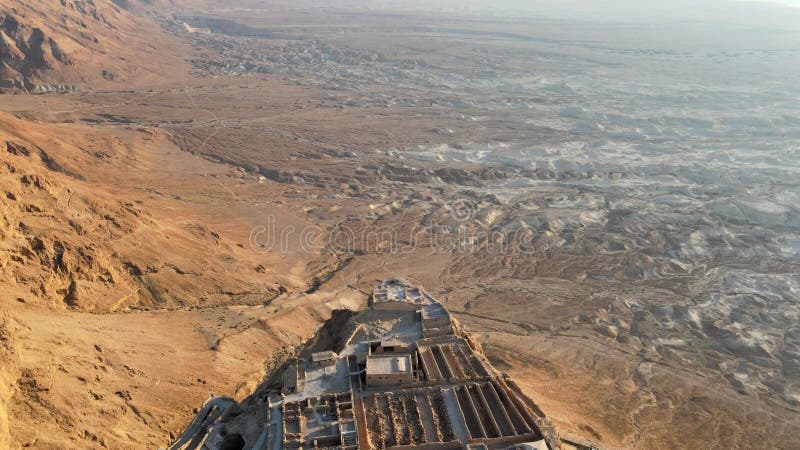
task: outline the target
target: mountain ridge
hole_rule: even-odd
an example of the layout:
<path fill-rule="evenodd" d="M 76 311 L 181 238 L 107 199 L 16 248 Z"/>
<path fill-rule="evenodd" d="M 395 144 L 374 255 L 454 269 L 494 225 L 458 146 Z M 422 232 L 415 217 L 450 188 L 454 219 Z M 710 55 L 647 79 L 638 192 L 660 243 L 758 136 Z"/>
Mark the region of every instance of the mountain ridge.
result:
<path fill-rule="evenodd" d="M 33 93 L 64 92 L 86 87 L 105 88 L 125 84 L 156 81 L 175 77 L 182 64 L 160 64 L 159 61 L 180 61 L 183 50 L 178 40 L 164 32 L 156 22 L 134 13 L 146 11 L 151 2 L 96 0 L 41 0 L 34 2 L 19 0 L 3 0 L 0 4 L 0 88 L 8 90 L 22 90 Z"/>

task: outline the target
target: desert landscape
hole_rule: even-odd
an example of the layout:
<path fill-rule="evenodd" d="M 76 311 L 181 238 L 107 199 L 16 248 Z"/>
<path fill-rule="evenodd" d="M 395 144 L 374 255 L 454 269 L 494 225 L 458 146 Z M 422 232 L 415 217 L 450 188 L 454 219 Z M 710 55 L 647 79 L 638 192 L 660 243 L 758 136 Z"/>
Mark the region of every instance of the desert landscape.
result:
<path fill-rule="evenodd" d="M 434 295 L 479 343 L 492 367 L 511 376 L 554 425 L 560 437 L 602 448 L 796 448 L 800 432 L 800 75 L 800 30 L 787 26 L 720 24 L 672 21 L 644 24 L 482 11 L 477 3 L 343 2 L 256 0 L 0 0 L 0 238 L 0 448 L 165 448 L 179 436 L 211 393 L 245 401 L 330 325 L 337 310 L 363 310 L 378 282 L 402 276 Z M 773 7 L 790 24 L 797 10 Z"/>

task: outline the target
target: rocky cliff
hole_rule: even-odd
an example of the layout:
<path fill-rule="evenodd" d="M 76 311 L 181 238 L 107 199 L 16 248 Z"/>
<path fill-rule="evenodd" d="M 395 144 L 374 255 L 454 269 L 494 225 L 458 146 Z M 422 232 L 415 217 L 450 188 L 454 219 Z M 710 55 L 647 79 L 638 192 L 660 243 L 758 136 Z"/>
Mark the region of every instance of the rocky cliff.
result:
<path fill-rule="evenodd" d="M 142 10 L 149 2 L 98 0 L 1 0 L 0 5 L 0 89 L 23 90 L 34 93 L 58 91 L 62 92 L 88 86 L 101 86 L 145 80 L 155 80 L 174 74 L 181 51 L 175 41 L 162 33 L 158 25 L 134 13 Z"/>

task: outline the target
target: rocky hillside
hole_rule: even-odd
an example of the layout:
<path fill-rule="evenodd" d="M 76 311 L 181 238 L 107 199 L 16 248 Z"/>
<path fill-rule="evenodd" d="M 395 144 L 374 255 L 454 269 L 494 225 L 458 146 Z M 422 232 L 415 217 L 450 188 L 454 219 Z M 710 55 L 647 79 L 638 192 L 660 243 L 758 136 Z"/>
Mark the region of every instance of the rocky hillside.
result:
<path fill-rule="evenodd" d="M 109 185 L 109 180 L 137 176 L 137 166 L 150 171 L 149 160 L 162 164 L 170 162 L 158 152 L 172 148 L 168 140 L 157 132 L 138 130 L 110 130 L 93 134 L 89 127 L 38 125 L 3 114 L 0 118 L 0 252 L 0 284 L 11 287 L 18 302 L 32 302 L 63 308 L 102 312 L 131 308 L 160 308 L 180 306 L 207 306 L 221 303 L 258 304 L 277 295 L 282 288 L 267 280 L 256 262 L 247 261 L 245 250 L 201 223 L 173 222 L 169 217 L 192 205 L 172 197 L 160 199 L 157 206 L 148 206 L 143 199 L 146 193 L 133 191 L 129 185 Z M 174 163 L 177 168 L 192 162 L 182 160 Z"/>
<path fill-rule="evenodd" d="M 303 279 L 291 280 L 294 270 L 302 275 L 305 261 L 252 251 L 248 239 L 251 228 L 263 222 L 265 210 L 277 215 L 279 223 L 291 220 L 293 214 L 274 204 L 268 210 L 252 204 L 270 185 L 235 168 L 180 151 L 163 130 L 141 126 L 41 123 L 0 112 L 0 371 L 0 449 L 129 448 L 155 448 L 170 441 L 209 392 L 234 392 L 246 397 L 274 358 L 278 365 L 286 355 L 283 349 L 308 339 L 330 310 L 344 306 L 318 307 L 329 294 L 310 295 L 307 304 L 292 298 L 291 292 L 307 290 Z M 9 101 L 46 101 L 50 105 L 67 96 L 35 97 L 17 95 L 4 97 Z"/>
<path fill-rule="evenodd" d="M 0 5 L 0 88 L 20 90 L 36 93 L 55 91 L 66 91 L 82 87 L 112 85 L 116 82 L 152 81 L 175 75 L 180 68 L 178 64 L 164 64 L 159 62 L 179 60 L 180 44 L 162 33 L 158 25 L 134 14 L 149 3 L 130 0 L 1 0 Z"/>

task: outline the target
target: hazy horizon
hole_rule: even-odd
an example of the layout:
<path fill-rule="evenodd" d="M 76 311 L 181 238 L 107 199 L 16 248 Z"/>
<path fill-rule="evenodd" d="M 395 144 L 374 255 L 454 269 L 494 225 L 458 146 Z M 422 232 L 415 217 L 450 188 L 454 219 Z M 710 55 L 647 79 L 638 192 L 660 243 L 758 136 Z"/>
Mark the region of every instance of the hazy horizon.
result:
<path fill-rule="evenodd" d="M 386 0 L 370 1 L 365 5 L 361 0 L 343 1 L 312 1 L 316 6 L 337 7 L 358 6 L 373 10 L 379 9 L 404 10 L 408 9 L 468 13 L 483 13 L 524 15 L 546 18 L 589 21 L 635 23 L 655 23 L 697 21 L 766 28 L 776 28 L 793 31 L 800 31 L 800 1 L 790 0 L 774 1 L 720 0 L 688 0 L 639 2 L 631 0 L 608 0 L 601 3 L 584 0 L 534 0 L 497 0 L 489 3 L 479 0 L 439 0 L 433 1 L 411 0 Z"/>

